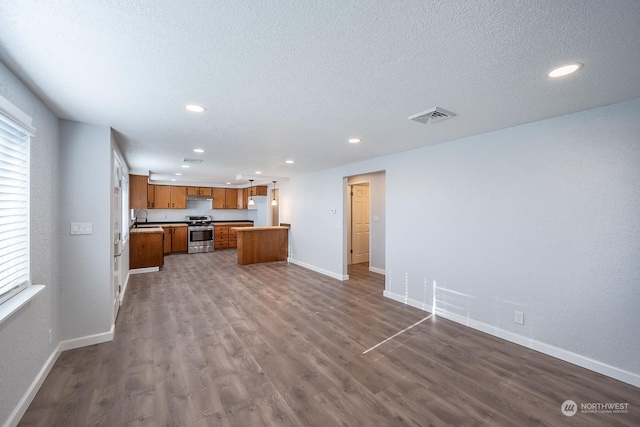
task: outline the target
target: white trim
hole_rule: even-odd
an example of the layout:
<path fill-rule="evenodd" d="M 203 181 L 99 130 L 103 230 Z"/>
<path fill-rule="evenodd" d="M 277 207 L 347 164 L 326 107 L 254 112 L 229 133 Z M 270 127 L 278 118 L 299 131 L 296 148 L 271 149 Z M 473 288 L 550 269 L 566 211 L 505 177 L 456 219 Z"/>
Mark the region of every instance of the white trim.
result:
<path fill-rule="evenodd" d="M 370 265 L 369 270 L 371 272 L 372 272 L 383 275 L 386 275 L 386 271 L 383 269 L 382 269 L 375 267 L 371 267 Z"/>
<path fill-rule="evenodd" d="M 333 278 L 339 280 L 344 281 L 349 280 L 349 275 L 341 275 L 321 268 L 313 266 L 297 260 L 290 258 L 289 261 L 291 263 L 302 267 L 319 273 Z"/>
<path fill-rule="evenodd" d="M 494 326 L 452 313 L 440 313 L 435 313 L 437 317 L 441 317 L 522 346 L 590 370 L 610 377 L 640 388 L 640 374 L 627 371 L 558 347 L 517 334 Z M 431 312 L 431 307 L 418 301 L 384 290 L 383 296 L 425 311 Z"/>
<path fill-rule="evenodd" d="M 6 421 L 3 427 L 13 427 L 17 426 L 35 397 L 38 391 L 57 360 L 61 352 L 61 346 L 58 344 L 45 363 L 35 378 Z"/>
<path fill-rule="evenodd" d="M 115 324 L 111 326 L 110 331 L 91 335 L 87 336 L 64 341 L 60 343 L 61 350 L 64 351 L 106 342 L 113 340 L 115 329 Z"/>
<path fill-rule="evenodd" d="M 0 324 L 37 296 L 39 293 L 45 289 L 45 285 L 32 285 L 26 287 L 26 288 L 0 305 Z"/>
<path fill-rule="evenodd" d="M 32 127 L 32 118 L 10 102 L 4 97 L 0 96 L 0 118 L 4 121 L 19 129 L 30 136 L 35 136 L 36 129 Z"/>
<path fill-rule="evenodd" d="M 146 268 L 141 268 L 129 270 L 129 274 L 139 274 L 153 272 L 157 272 L 159 271 L 159 267 L 148 267 Z"/>
<path fill-rule="evenodd" d="M 120 293 L 120 299 L 119 303 L 121 307 L 122 306 L 124 298 L 125 293 L 129 282 L 131 272 L 129 271 L 128 270 L 127 275 L 124 284 Z"/>

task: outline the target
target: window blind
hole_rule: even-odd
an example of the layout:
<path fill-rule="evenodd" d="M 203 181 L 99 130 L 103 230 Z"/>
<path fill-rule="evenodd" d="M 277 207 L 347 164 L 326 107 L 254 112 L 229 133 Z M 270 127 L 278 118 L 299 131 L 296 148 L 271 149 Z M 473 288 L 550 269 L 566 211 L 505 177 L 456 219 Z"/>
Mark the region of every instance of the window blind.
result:
<path fill-rule="evenodd" d="M 29 143 L 30 139 L 29 135 L 13 125 L 10 121 L 5 121 L 0 115 L 0 304 L 19 292 L 28 285 L 29 281 Z"/>

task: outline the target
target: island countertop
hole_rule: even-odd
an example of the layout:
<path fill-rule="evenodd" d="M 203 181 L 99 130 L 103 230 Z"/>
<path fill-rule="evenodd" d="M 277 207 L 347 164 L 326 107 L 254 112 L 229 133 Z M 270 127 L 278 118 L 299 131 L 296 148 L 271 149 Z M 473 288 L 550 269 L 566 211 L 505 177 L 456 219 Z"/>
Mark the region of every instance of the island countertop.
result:
<path fill-rule="evenodd" d="M 291 227 L 283 226 L 261 226 L 259 227 L 234 227 L 233 229 L 239 232 L 263 231 L 266 230 L 276 230 L 283 229 L 287 230 Z"/>

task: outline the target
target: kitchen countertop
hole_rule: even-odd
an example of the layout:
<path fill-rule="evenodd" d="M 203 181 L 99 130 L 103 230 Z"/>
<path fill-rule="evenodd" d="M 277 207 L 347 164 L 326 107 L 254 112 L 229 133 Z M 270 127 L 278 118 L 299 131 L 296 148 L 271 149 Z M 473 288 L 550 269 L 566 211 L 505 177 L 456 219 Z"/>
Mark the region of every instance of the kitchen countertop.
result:
<path fill-rule="evenodd" d="M 243 227 L 235 228 L 236 231 L 241 232 L 261 231 L 266 230 L 287 230 L 291 227 L 283 226 L 264 226 L 260 227 Z"/>
<path fill-rule="evenodd" d="M 151 227 L 135 228 L 130 231 L 131 234 L 150 234 L 159 233 L 163 234 L 165 232 L 164 231 L 161 227 L 157 226 L 155 227 Z"/>

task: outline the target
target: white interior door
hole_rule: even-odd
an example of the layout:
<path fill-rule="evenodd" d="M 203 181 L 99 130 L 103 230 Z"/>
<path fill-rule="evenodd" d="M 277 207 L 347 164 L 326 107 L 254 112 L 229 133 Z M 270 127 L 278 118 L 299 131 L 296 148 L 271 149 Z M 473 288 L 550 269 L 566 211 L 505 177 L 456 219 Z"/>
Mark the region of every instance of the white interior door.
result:
<path fill-rule="evenodd" d="M 113 181 L 111 223 L 111 229 L 113 249 L 112 282 L 113 308 L 113 317 L 114 323 L 117 316 L 119 308 L 121 263 L 122 239 L 121 232 L 122 204 L 121 200 L 122 196 L 122 168 L 117 156 L 114 153 L 113 172 Z"/>
<path fill-rule="evenodd" d="M 352 264 L 369 262 L 370 230 L 370 200 L 369 187 L 362 185 L 353 185 L 352 204 Z"/>

